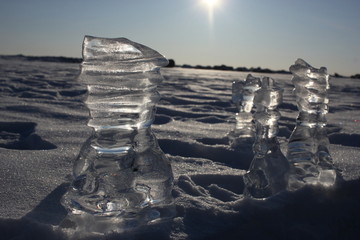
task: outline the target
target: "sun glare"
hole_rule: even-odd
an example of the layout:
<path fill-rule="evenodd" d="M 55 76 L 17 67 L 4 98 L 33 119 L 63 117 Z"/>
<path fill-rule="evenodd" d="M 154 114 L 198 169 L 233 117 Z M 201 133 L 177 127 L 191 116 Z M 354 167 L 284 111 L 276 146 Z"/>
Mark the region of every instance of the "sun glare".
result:
<path fill-rule="evenodd" d="M 214 11 L 216 7 L 219 7 L 221 0 L 201 0 L 202 4 L 207 8 L 209 21 L 210 26 L 212 26 L 213 22 L 214 15 Z"/>
<path fill-rule="evenodd" d="M 214 8 L 215 6 L 219 4 L 219 0 L 202 0 L 204 4 L 210 8 Z"/>

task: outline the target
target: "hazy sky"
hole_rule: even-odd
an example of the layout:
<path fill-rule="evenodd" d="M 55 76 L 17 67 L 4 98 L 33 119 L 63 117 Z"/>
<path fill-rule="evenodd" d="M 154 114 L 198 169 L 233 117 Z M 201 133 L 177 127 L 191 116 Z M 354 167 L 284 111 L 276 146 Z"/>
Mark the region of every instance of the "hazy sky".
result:
<path fill-rule="evenodd" d="M 326 66 L 331 74 L 335 72 L 346 75 L 360 73 L 360 0 L 218 0 L 219 4 L 213 8 L 212 18 L 207 7 L 202 0 L 58 0 L 0 0 L 0 54 L 43 55 L 81 57 L 81 46 L 84 35 L 90 35 L 102 37 L 125 37 L 153 48 L 169 58 L 173 58 L 177 64 L 187 64 L 215 65 L 224 64 L 232 66 L 259 67 L 277 69 L 287 69 L 299 56 L 316 67 Z"/>

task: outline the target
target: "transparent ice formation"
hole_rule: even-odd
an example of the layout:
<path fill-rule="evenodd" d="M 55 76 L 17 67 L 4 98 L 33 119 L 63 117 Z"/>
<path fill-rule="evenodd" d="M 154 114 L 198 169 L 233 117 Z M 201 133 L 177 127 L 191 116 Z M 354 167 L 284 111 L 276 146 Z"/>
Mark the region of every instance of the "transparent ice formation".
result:
<path fill-rule="evenodd" d="M 81 66 L 81 73 L 78 80 L 87 85 L 88 93 L 86 104 L 90 112 L 90 119 L 87 125 L 93 128 L 93 133 L 83 146 L 74 166 L 73 174 L 74 178 L 72 185 L 62 199 L 62 203 L 70 213 L 67 222 L 73 222 L 78 231 L 85 231 L 101 233 L 112 232 L 119 232 L 130 227 L 136 227 L 145 223 L 171 216 L 173 176 L 169 161 L 161 150 L 154 135 L 151 130 L 151 125 L 154 119 L 155 107 L 160 97 L 156 87 L 163 79 L 159 71 L 160 67 L 167 65 L 167 60 L 157 52 L 147 47 L 124 38 L 109 39 L 86 36 L 83 43 L 83 62 Z"/>
<path fill-rule="evenodd" d="M 293 75 L 292 81 L 295 86 L 294 92 L 295 92 L 299 113 L 296 126 L 289 139 L 287 157 L 290 163 L 290 170 L 288 190 L 293 191 L 298 189 L 308 184 L 313 185 L 321 185 L 326 187 L 334 185 L 336 177 L 336 172 L 333 165 L 333 161 L 330 155 L 327 147 L 329 143 L 326 131 L 326 120 L 325 116 L 328 111 L 328 102 L 327 91 L 329 88 L 329 76 L 325 67 L 318 69 L 312 67 L 302 59 L 299 59 L 289 68 Z"/>
<path fill-rule="evenodd" d="M 282 103 L 283 90 L 276 85 L 273 79 L 267 77 L 263 77 L 261 87 L 255 94 L 254 103 L 256 107 L 256 111 L 254 115 L 256 130 L 256 138 L 253 146 L 254 158 L 251 163 L 249 170 L 244 176 L 245 189 L 244 194 L 250 197 L 263 199 L 285 190 L 287 185 L 287 176 L 289 168 L 288 161 L 282 153 L 277 139 L 278 127 L 278 121 L 280 118 L 280 114 L 277 109 L 278 105 Z"/>
<path fill-rule="evenodd" d="M 235 116 L 236 122 L 235 128 L 228 134 L 229 143 L 231 147 L 235 149 L 240 148 L 246 147 L 246 145 L 252 145 L 254 141 L 254 137 L 255 133 L 253 122 L 253 117 L 251 111 L 253 108 L 253 102 L 255 93 L 260 87 L 261 82 L 260 78 L 254 77 L 250 74 L 246 77 L 245 81 L 239 80 L 234 81 L 232 85 L 232 101 L 236 106 L 238 111 Z"/>

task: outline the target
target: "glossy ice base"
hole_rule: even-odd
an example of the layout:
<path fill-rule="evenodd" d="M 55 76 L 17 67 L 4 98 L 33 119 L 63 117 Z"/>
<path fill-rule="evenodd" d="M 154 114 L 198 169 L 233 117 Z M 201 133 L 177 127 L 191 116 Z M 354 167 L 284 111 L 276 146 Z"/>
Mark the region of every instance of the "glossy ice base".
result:
<path fill-rule="evenodd" d="M 125 211 L 115 216 L 106 216 L 86 213 L 76 214 L 70 214 L 63 220 L 58 229 L 71 239 L 85 239 L 89 237 L 104 236 L 112 234 L 128 232 L 129 231 L 133 231 L 145 225 L 153 225 L 172 220 L 176 213 L 175 207 L 172 203 L 168 205 L 162 205 L 158 207 L 147 207 L 129 212 Z"/>
<path fill-rule="evenodd" d="M 282 153 L 279 147 L 279 144 L 276 139 L 277 138 L 267 139 L 266 148 L 268 149 L 267 153 L 263 156 L 257 156 L 253 159 L 250 167 L 248 172 L 244 176 L 244 182 L 246 187 L 244 193 L 246 196 L 258 199 L 265 199 L 286 190 L 289 167 L 288 161 Z"/>

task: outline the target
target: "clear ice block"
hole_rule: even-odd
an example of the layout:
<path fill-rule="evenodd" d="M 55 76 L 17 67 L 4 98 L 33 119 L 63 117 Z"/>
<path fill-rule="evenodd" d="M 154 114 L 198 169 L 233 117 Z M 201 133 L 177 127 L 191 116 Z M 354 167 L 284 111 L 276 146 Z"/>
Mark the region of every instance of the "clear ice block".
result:
<path fill-rule="evenodd" d="M 278 121 L 281 115 L 277 109 L 278 105 L 282 103 L 283 90 L 276 85 L 274 80 L 265 76 L 262 80 L 261 89 L 255 92 L 254 103 L 256 107 L 256 112 L 254 113 L 254 117 L 256 129 L 256 138 L 253 146 L 254 158 L 251 163 L 250 168 L 244 176 L 245 189 L 244 194 L 249 197 L 262 199 L 270 197 L 282 191 L 286 190 L 289 165 L 287 160 L 281 151 L 277 136 L 279 130 L 278 125 Z"/>
<path fill-rule="evenodd" d="M 159 72 L 161 67 L 167 65 L 168 61 L 159 53 L 147 47 L 124 38 L 109 39 L 86 36 L 83 43 L 83 62 L 78 80 L 87 86 L 88 94 L 85 102 L 90 112 L 90 119 L 87 125 L 93 128 L 93 133 L 83 146 L 74 166 L 73 174 L 74 179 L 68 192 L 63 196 L 62 204 L 69 212 L 68 222 L 74 222 L 78 231 L 85 231 L 101 233 L 114 232 L 120 232 L 129 227 L 135 227 L 151 221 L 168 217 L 173 215 L 171 208 L 173 200 L 171 194 L 173 183 L 173 176 L 170 163 L 160 148 L 154 135 L 151 130 L 151 125 L 154 119 L 156 103 L 161 99 L 156 87 L 163 79 Z"/>
<path fill-rule="evenodd" d="M 325 126 L 327 122 L 325 116 L 328 111 L 328 102 L 327 91 L 329 88 L 329 75 L 325 66 L 318 69 L 312 67 L 302 59 L 299 59 L 289 68 L 293 75 L 292 81 L 295 86 L 294 92 L 295 92 L 297 104 L 299 112 L 296 125 L 290 137 L 288 145 L 287 157 L 290 163 L 290 172 L 289 177 L 288 190 L 293 191 L 298 189 L 306 185 L 321 185 L 327 187 L 334 185 L 336 178 L 336 172 L 333 165 L 333 161 L 330 155 L 327 147 L 329 143 Z"/>
<path fill-rule="evenodd" d="M 236 124 L 234 129 L 228 134 L 229 144 L 233 149 L 246 148 L 247 145 L 252 145 L 254 142 L 255 136 L 255 131 L 253 121 L 253 117 L 251 111 L 253 108 L 253 104 L 255 92 L 260 88 L 261 83 L 260 78 L 254 77 L 250 74 L 246 77 L 245 81 L 239 80 L 234 81 L 232 85 L 232 101 L 236 106 L 238 111 L 235 116 Z"/>

